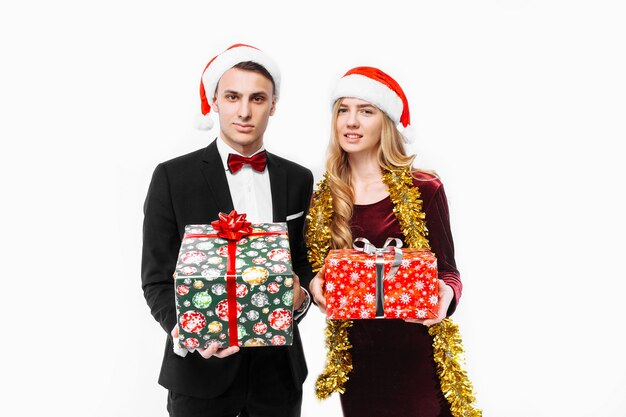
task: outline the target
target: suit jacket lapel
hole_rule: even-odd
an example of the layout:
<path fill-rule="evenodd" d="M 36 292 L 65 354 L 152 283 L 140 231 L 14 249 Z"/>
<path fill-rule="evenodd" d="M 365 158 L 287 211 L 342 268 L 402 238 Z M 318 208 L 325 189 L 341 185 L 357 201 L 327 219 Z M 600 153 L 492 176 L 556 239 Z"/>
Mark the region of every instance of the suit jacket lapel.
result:
<path fill-rule="evenodd" d="M 219 211 L 227 213 L 233 210 L 234 206 L 230 192 L 223 164 L 217 149 L 216 139 L 205 149 L 202 159 L 201 169 L 204 177 L 207 182 L 213 198 Z"/>
<path fill-rule="evenodd" d="M 272 197 L 273 217 L 273 222 L 285 222 L 287 214 L 287 174 L 280 164 L 272 154 L 268 152 L 267 155 L 267 167 L 269 174 Z"/>

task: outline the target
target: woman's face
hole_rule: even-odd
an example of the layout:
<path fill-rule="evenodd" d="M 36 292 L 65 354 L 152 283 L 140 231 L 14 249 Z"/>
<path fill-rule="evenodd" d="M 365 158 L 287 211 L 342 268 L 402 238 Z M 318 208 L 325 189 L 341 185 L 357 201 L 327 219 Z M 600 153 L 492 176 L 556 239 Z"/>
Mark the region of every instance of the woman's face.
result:
<path fill-rule="evenodd" d="M 343 150 L 349 154 L 364 154 L 371 153 L 375 155 L 375 151 L 381 138 L 381 134 L 383 122 L 383 112 L 367 101 L 355 98 L 342 98 L 336 117 L 336 133 L 339 144 Z"/>

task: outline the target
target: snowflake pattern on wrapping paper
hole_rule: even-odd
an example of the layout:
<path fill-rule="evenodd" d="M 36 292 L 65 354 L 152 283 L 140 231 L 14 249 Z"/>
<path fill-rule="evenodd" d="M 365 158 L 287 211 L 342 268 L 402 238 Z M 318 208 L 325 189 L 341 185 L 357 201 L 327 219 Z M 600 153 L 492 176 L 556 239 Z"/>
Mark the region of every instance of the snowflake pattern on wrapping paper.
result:
<path fill-rule="evenodd" d="M 327 319 L 367 319 L 376 318 L 376 272 L 372 269 L 376 264 L 375 255 L 368 255 L 361 251 L 352 249 L 331 250 L 326 259 L 326 280 L 325 284 L 327 307 Z M 403 318 L 420 319 L 436 317 L 438 297 L 437 290 L 437 263 L 433 254 L 427 251 L 412 249 L 402 249 L 403 258 L 395 276 L 384 280 L 384 304 L 385 318 Z M 385 255 L 385 274 L 389 273 L 392 254 Z"/>
<path fill-rule="evenodd" d="M 402 293 L 400 296 L 400 301 L 401 303 L 406 305 L 407 304 L 411 301 L 411 296 L 407 293 Z"/>
<path fill-rule="evenodd" d="M 336 267 L 338 265 L 339 261 L 338 259 L 332 259 L 330 260 L 329 261 L 329 265 L 333 266 L 331 267 Z"/>

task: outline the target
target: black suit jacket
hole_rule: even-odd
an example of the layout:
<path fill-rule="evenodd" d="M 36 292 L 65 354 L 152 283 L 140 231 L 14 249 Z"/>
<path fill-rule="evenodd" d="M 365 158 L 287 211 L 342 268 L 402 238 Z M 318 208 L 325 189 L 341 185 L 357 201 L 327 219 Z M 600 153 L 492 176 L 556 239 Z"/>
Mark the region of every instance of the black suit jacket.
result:
<path fill-rule="evenodd" d="M 207 224 L 217 219 L 219 212 L 231 212 L 233 205 L 224 168 L 214 140 L 208 147 L 159 164 L 154 171 L 144 207 L 142 270 L 142 284 L 144 295 L 154 317 L 168 334 L 159 381 L 161 385 L 175 392 L 202 398 L 212 398 L 222 393 L 229 387 L 236 375 L 241 361 L 241 352 L 223 359 L 216 358 L 204 359 L 196 352 L 183 357 L 174 354 L 170 332 L 177 323 L 173 275 L 185 225 L 190 224 Z M 287 222 L 294 271 L 300 278 L 302 287 L 307 288 L 312 276 L 303 236 L 304 222 L 313 187 L 313 176 L 309 169 L 275 155 L 268 153 L 267 158 L 271 187 L 274 222 L 286 222 L 287 216 L 303 213 L 298 217 Z M 289 358 L 285 366 L 290 367 L 296 386 L 301 386 L 308 374 L 297 323 L 294 323 L 293 346 L 250 348 L 246 349 L 272 349 Z"/>

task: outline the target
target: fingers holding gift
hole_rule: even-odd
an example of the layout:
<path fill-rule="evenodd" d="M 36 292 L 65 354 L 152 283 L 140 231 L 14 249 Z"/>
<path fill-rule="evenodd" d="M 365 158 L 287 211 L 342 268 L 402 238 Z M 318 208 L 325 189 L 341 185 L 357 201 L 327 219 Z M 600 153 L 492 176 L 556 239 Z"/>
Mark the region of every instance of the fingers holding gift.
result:
<path fill-rule="evenodd" d="M 237 346 L 230 346 L 230 347 L 223 349 L 218 349 L 214 355 L 216 357 L 220 358 L 224 358 L 228 356 L 230 356 L 238 352 L 239 352 L 240 348 Z"/>
<path fill-rule="evenodd" d="M 178 324 L 176 324 L 174 328 L 171 331 L 171 335 L 174 340 L 178 339 L 179 335 L 179 331 Z"/>
<path fill-rule="evenodd" d="M 438 281 L 439 288 L 438 289 L 439 300 L 438 307 L 437 318 L 429 319 L 423 321 L 423 324 L 427 326 L 431 326 L 440 322 L 445 318 L 449 307 L 453 299 L 454 295 L 453 289 L 442 280 L 440 278 Z"/>
<path fill-rule="evenodd" d="M 233 354 L 239 351 L 239 346 L 233 346 L 223 349 L 219 348 L 219 343 L 213 343 L 207 348 L 201 348 L 197 349 L 198 353 L 204 358 L 207 359 L 213 356 L 220 358 L 224 358 Z"/>
<path fill-rule="evenodd" d="M 294 281 L 293 290 L 294 298 L 293 305 L 295 310 L 301 309 L 300 308 L 305 301 L 306 295 L 300 284 L 299 278 L 294 272 L 293 277 Z"/>

